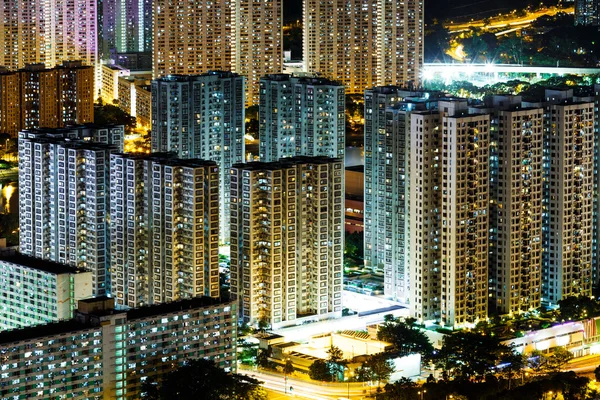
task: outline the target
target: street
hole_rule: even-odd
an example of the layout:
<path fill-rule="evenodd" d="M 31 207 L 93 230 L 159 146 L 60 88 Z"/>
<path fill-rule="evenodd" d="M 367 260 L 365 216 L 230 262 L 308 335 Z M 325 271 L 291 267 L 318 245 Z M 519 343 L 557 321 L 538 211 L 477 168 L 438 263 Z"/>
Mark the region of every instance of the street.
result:
<path fill-rule="evenodd" d="M 284 386 L 285 377 L 280 374 L 239 369 L 237 373 L 248 375 L 264 382 L 262 386 L 272 391 L 282 393 L 286 391 L 290 394 L 294 395 L 295 398 L 316 400 L 347 399 L 349 394 L 349 399 L 352 400 L 366 399 L 370 390 L 374 393 L 377 386 L 370 387 L 365 384 L 360 382 L 347 384 L 348 383 L 315 383 L 291 377 L 287 377 L 287 385 Z M 290 393 L 290 386 L 292 389 Z"/>

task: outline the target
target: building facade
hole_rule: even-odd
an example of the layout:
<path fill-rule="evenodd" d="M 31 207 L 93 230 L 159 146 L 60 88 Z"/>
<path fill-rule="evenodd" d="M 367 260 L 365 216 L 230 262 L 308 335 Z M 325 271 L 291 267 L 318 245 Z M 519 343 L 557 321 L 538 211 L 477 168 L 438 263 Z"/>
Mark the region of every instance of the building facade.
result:
<path fill-rule="evenodd" d="M 543 188 L 542 219 L 543 230 L 542 237 L 543 254 L 542 263 L 542 302 L 551 305 L 566 297 L 573 296 L 591 296 L 592 280 L 592 219 L 594 152 L 594 103 L 573 101 L 572 91 L 562 91 L 546 90 L 545 107 L 545 120 L 543 170 L 544 184 Z"/>
<path fill-rule="evenodd" d="M 294 157 L 271 163 L 234 164 L 231 174 L 231 296 L 239 304 L 240 318 L 244 321 L 253 324 L 265 322 L 275 327 L 295 324 L 301 318 L 320 319 L 341 316 L 343 229 L 343 164 L 341 160 L 322 157 Z"/>
<path fill-rule="evenodd" d="M 73 318 L 75 309 L 78 301 L 92 296 L 92 273 L 84 270 L 53 262 L 25 256 L 15 252 L 2 251 L 0 255 L 0 283 L 5 289 L 0 294 L 0 331 L 23 328 Z"/>
<path fill-rule="evenodd" d="M 79 306 L 74 319 L 30 328 L 0 333 L 0 358 L 2 362 L 2 379 L 0 383 L 0 394 L 4 398 L 55 398 L 60 396 L 87 399 L 126 399 L 141 398 L 142 384 L 148 378 L 159 380 L 167 373 L 184 364 L 185 360 L 204 358 L 212 360 L 227 371 L 236 372 L 237 312 L 236 303 L 225 303 L 209 298 L 197 298 L 127 311 L 115 311 L 112 298 L 99 298 L 79 302 Z"/>
<path fill-rule="evenodd" d="M 523 313 L 539 308 L 541 299 L 542 218 L 542 163 L 543 141 L 543 108 L 522 108 L 520 96 L 495 96 L 491 111 L 490 166 L 490 290 L 491 305 L 496 312 L 510 315 Z"/>
<path fill-rule="evenodd" d="M 489 168 L 489 115 L 469 113 L 466 100 L 456 99 L 439 100 L 438 109 L 434 111 L 418 111 L 411 114 L 409 164 L 409 246 L 408 255 L 409 269 L 410 310 L 412 316 L 422 321 L 431 320 L 450 326 L 470 326 L 487 317 L 488 302 Z"/>
<path fill-rule="evenodd" d="M 283 2 L 279 0 L 267 0 L 260 2 L 248 0 L 234 0 L 231 25 L 233 29 L 231 66 L 233 71 L 246 77 L 247 81 L 246 90 L 246 101 L 247 105 L 259 104 L 259 90 L 260 79 L 265 75 L 282 73 L 283 64 L 283 41 L 282 26 L 283 22 L 282 7 Z"/>
<path fill-rule="evenodd" d="M 154 79 L 176 74 L 193 75 L 205 73 L 212 70 L 231 70 L 232 38 L 232 3 L 228 0 L 207 1 L 203 0 L 192 0 L 185 2 L 175 2 L 160 0 L 153 5 L 153 30 L 154 34 L 153 49 L 153 75 Z"/>
<path fill-rule="evenodd" d="M 104 0 L 98 3 L 98 14 L 99 50 L 102 59 L 110 59 L 111 53 L 144 52 L 152 52 L 152 2 L 148 0 Z"/>
<path fill-rule="evenodd" d="M 111 268 L 112 294 L 118 304 L 135 307 L 201 296 L 219 297 L 218 241 L 219 217 L 219 173 L 216 163 L 193 159 L 183 160 L 167 155 L 140 156 L 121 154 L 112 154 L 110 164 L 112 173 L 110 178 L 111 252 Z"/>
<path fill-rule="evenodd" d="M 40 128 L 58 128 L 70 125 L 93 123 L 94 86 L 94 67 L 85 66 L 80 62 L 65 62 L 59 66 L 47 70 L 43 64 L 29 65 L 22 69 L 12 72 L 6 71 L 0 75 L 1 95 L 6 101 L 0 104 L 0 128 L 2 132 L 15 136 L 20 130 Z"/>
<path fill-rule="evenodd" d="M 276 161 L 281 158 L 297 156 L 325 156 L 335 158 L 344 158 L 345 148 L 345 90 L 342 84 L 322 78 L 306 76 L 292 76 L 284 74 L 263 76 L 260 83 L 259 138 L 260 160 L 266 162 Z"/>
<path fill-rule="evenodd" d="M 574 0 L 575 18 L 575 25 L 585 25 L 598 26 L 600 22 L 600 5 L 598 0 Z"/>
<path fill-rule="evenodd" d="M 110 154 L 122 150 L 122 125 L 118 136 L 110 135 L 107 130 L 93 128 L 23 131 L 19 133 L 19 189 L 20 250 L 23 254 L 70 265 L 92 272 L 93 295 L 105 295 L 109 289 L 108 265 L 110 260 L 107 214 L 108 208 Z"/>
<path fill-rule="evenodd" d="M 73 60 L 81 60 L 85 65 L 95 67 L 98 61 L 97 1 L 93 0 L 69 0 L 65 1 L 47 0 L 40 0 L 28 2 L 17 0 L 12 0 L 4 4 L 0 21 L 0 64 L 12 70 L 22 68 L 29 64 L 44 63 L 49 69 L 64 61 Z"/>
<path fill-rule="evenodd" d="M 346 85 L 348 93 L 362 93 L 365 89 L 375 86 L 395 85 L 418 86 L 423 60 L 423 2 L 419 0 L 409 0 L 400 2 L 357 0 L 348 1 L 336 0 L 325 2 L 314 0 L 307 0 L 304 5 L 304 26 L 303 51 L 306 71 L 320 73 L 324 76 Z"/>
<path fill-rule="evenodd" d="M 229 170 L 233 164 L 243 162 L 245 153 L 245 143 L 244 138 L 245 130 L 244 77 L 230 72 L 210 72 L 202 75 L 192 76 L 171 76 L 152 81 L 152 152 L 175 152 L 180 158 L 198 158 L 217 162 L 220 173 L 220 214 L 221 218 L 220 241 L 229 242 Z"/>
<path fill-rule="evenodd" d="M 410 114 L 416 105 L 409 102 L 404 102 L 404 92 L 400 87 L 386 86 L 365 90 L 365 187 L 365 205 L 364 209 L 365 231 L 365 266 L 375 272 L 384 273 L 384 291 L 387 296 L 403 302 L 408 301 L 409 276 L 408 271 L 408 222 L 407 215 L 409 138 L 410 134 Z"/>

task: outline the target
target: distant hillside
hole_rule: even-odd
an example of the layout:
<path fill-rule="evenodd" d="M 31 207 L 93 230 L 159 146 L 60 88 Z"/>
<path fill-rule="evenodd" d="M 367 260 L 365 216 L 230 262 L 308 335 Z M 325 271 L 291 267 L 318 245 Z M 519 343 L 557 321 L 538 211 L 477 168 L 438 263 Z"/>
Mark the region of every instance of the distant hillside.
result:
<path fill-rule="evenodd" d="M 505 0 L 501 1 L 493 0 L 425 0 L 425 19 L 428 24 L 435 18 L 441 21 L 448 19 L 458 18 L 475 19 L 492 15 L 519 8 L 523 8 L 529 5 L 538 5 L 540 0 Z M 283 0 L 284 4 L 284 22 L 291 22 L 302 18 L 302 8 L 303 0 Z M 559 0 L 548 0 L 543 3 L 548 6 L 555 5 Z"/>

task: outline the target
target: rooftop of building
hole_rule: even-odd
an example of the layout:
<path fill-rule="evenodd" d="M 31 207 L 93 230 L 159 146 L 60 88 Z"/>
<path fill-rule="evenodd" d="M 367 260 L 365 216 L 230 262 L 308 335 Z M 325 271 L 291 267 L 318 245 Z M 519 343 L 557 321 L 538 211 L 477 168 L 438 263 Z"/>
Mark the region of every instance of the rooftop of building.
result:
<path fill-rule="evenodd" d="M 105 64 L 101 65 L 105 68 L 107 68 L 116 71 L 124 71 L 129 72 L 129 69 L 116 64 Z"/>
<path fill-rule="evenodd" d="M 348 171 L 362 173 L 364 173 L 365 169 L 364 165 L 353 165 L 355 166 L 351 166 L 345 167 L 345 170 Z"/>
<path fill-rule="evenodd" d="M 339 158 L 333 158 L 322 156 L 318 156 L 314 157 L 310 156 L 294 156 L 296 157 L 282 158 L 279 161 L 267 162 L 258 161 L 246 163 L 238 163 L 233 165 L 232 168 L 255 171 L 264 170 L 277 170 L 295 165 L 308 164 L 318 164 L 322 165 L 326 164 L 330 164 L 338 162 L 344 162 Z"/>
<path fill-rule="evenodd" d="M 4 251 L 0 251 L 0 263 L 11 263 L 57 275 L 64 274 L 77 274 L 86 272 L 85 270 L 64 264 L 28 256 L 15 251 L 10 251 L 6 250 Z"/>
<path fill-rule="evenodd" d="M 35 340 L 43 338 L 49 338 L 58 335 L 66 334 L 72 332 L 74 333 L 85 329 L 94 328 L 91 326 L 87 326 L 73 319 L 73 320 L 62 321 L 18 329 L 8 330 L 0 332 L 0 346 L 8 344 L 21 342 L 31 340 Z"/>
<path fill-rule="evenodd" d="M 201 74 L 191 75 L 171 74 L 157 79 L 154 81 L 163 82 L 187 82 L 196 80 L 198 78 L 208 77 L 211 76 L 215 76 L 223 78 L 227 78 L 242 77 L 242 75 L 229 71 L 222 71 L 212 70 Z"/>
<path fill-rule="evenodd" d="M 163 304 L 146 306 L 125 311 L 110 309 L 106 309 L 90 312 L 90 315 L 105 316 L 103 315 L 127 314 L 127 321 L 131 322 L 140 319 L 165 315 L 183 311 L 222 305 L 234 304 L 230 302 L 224 302 L 219 299 L 207 297 L 198 297 Z M 5 344 L 50 337 L 55 335 L 66 334 L 94 328 L 94 324 L 87 323 L 80 319 L 69 320 L 29 327 L 21 329 L 17 329 L 0 332 L 0 345 Z M 94 304 L 104 302 L 111 299 L 105 296 L 95 298 L 80 300 L 80 303 L 84 303 L 92 308 Z"/>
<path fill-rule="evenodd" d="M 218 165 L 215 161 L 200 159 L 182 159 L 178 157 L 177 153 L 173 152 L 159 152 L 155 153 L 146 154 L 134 153 L 115 153 L 114 156 L 122 157 L 127 159 L 138 160 L 145 160 L 154 161 L 167 166 L 176 166 L 193 168 L 198 167 L 213 167 Z"/>

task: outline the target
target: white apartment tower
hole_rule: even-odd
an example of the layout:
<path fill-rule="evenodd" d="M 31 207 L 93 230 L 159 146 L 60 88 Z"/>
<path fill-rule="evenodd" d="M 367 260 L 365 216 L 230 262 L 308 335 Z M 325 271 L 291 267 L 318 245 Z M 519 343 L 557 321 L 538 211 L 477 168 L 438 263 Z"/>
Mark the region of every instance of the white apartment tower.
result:
<path fill-rule="evenodd" d="M 543 140 L 543 108 L 521 108 L 521 98 L 517 96 L 493 96 L 493 113 L 491 125 L 490 154 L 490 285 L 491 304 L 498 313 L 512 315 L 527 312 L 540 306 L 541 296 L 542 218 L 542 162 Z"/>
<path fill-rule="evenodd" d="M 149 304 L 155 304 L 200 296 L 219 297 L 218 242 L 219 216 L 219 175 L 216 163 L 194 159 L 183 160 L 170 155 L 155 154 L 148 156 L 112 154 L 110 165 L 111 266 L 112 294 L 118 304 L 134 308 Z"/>
<path fill-rule="evenodd" d="M 404 302 L 408 301 L 408 288 L 407 247 L 408 233 L 407 229 L 408 157 L 409 132 L 406 117 L 411 108 L 405 104 L 402 109 L 402 89 L 398 87 L 377 87 L 365 91 L 365 234 L 364 250 L 365 266 L 375 272 L 384 272 L 384 292 L 386 296 Z"/>
<path fill-rule="evenodd" d="M 47 68 L 52 68 L 62 61 L 79 60 L 90 66 L 95 66 L 98 60 L 97 31 L 97 2 L 93 0 L 68 0 L 64 1 L 50 0 L 36 0 L 32 1 L 10 0 L 4 4 L 2 15 L 0 19 L 0 64 L 12 70 L 22 68 L 29 64 L 44 63 Z"/>
<path fill-rule="evenodd" d="M 591 296 L 592 282 L 592 222 L 594 127 L 594 102 L 573 102 L 572 91 L 561 91 L 547 90 L 545 107 L 546 115 L 544 138 L 545 153 L 543 160 L 544 187 L 543 208 L 543 254 L 542 303 L 555 304 L 561 299 L 571 296 Z"/>
<path fill-rule="evenodd" d="M 245 132 L 244 77 L 230 72 L 209 72 L 205 74 L 190 76 L 170 76 L 152 81 L 152 152 L 173 152 L 182 158 L 198 158 L 217 162 L 220 173 L 220 241 L 229 242 L 229 171 L 232 164 L 244 162 L 245 148 L 244 136 Z"/>
<path fill-rule="evenodd" d="M 307 72 L 318 72 L 347 86 L 348 93 L 361 93 L 366 89 L 374 86 L 397 85 L 418 85 L 423 61 L 423 0 L 415 0 L 394 1 L 388 0 L 353 0 L 349 1 L 335 0 L 324 1 L 314 0 L 306 0 L 304 4 L 304 38 L 303 42 L 305 66 Z"/>
<path fill-rule="evenodd" d="M 264 76 L 261 80 L 259 121 L 260 139 L 260 153 L 261 161 L 268 162 L 276 161 L 281 158 L 297 156 L 324 156 L 343 159 L 345 150 L 345 89 L 341 84 L 322 78 L 305 76 L 301 77 L 282 74 Z"/>
<path fill-rule="evenodd" d="M 158 78 L 176 74 L 198 74 L 213 70 L 229 70 L 231 65 L 231 21 L 232 5 L 230 0 L 209 1 L 205 0 L 189 0 L 181 2 L 175 2 L 163 0 L 156 0 L 153 6 L 153 78 Z"/>
<path fill-rule="evenodd" d="M 234 165 L 231 172 L 231 298 L 239 303 L 240 318 L 249 323 L 267 322 L 275 327 L 296 324 L 300 318 L 321 319 L 341 315 L 343 231 L 343 162 L 339 159 L 320 157 L 294 157 L 271 163 L 251 163 Z"/>
<path fill-rule="evenodd" d="M 259 85 L 261 77 L 270 74 L 278 74 L 282 72 L 283 62 L 283 43 L 282 26 L 283 22 L 282 9 L 282 0 L 266 0 L 262 1 L 242 0 L 232 0 L 233 8 L 231 25 L 233 33 L 232 48 L 232 58 L 231 63 L 233 71 L 246 77 L 248 81 L 246 88 L 246 99 L 247 105 L 259 104 Z"/>
<path fill-rule="evenodd" d="M 440 102 L 442 129 L 442 147 L 441 151 L 442 167 L 442 197 L 441 207 L 442 215 L 441 262 L 442 280 L 441 321 L 450 326 L 474 324 L 480 320 L 487 318 L 488 300 L 488 241 L 489 229 L 488 225 L 489 205 L 489 115 L 472 115 L 460 110 L 461 103 Z"/>
<path fill-rule="evenodd" d="M 110 154 L 119 150 L 119 145 L 83 141 L 83 133 L 66 129 L 43 129 L 19 132 L 19 169 L 20 249 L 23 254 L 75 266 L 92 272 L 93 296 L 105 295 L 109 289 L 108 265 L 110 260 L 107 222 Z M 66 135 L 79 135 L 75 140 Z"/>
<path fill-rule="evenodd" d="M 442 201 L 441 172 L 442 167 L 441 150 L 442 134 L 439 111 L 425 111 L 415 112 L 410 116 L 411 122 L 410 136 L 405 140 L 410 141 L 409 148 L 413 150 L 407 156 L 410 167 L 409 182 L 408 187 L 414 189 L 409 191 L 407 202 L 409 215 L 408 222 L 408 250 L 412 255 L 405 268 L 410 278 L 412 285 L 408 288 L 410 292 L 410 315 L 421 321 L 440 320 L 441 312 L 441 275 L 442 234 L 441 205 Z"/>
<path fill-rule="evenodd" d="M 409 221 L 410 305 L 411 315 L 420 320 L 436 320 L 445 325 L 454 326 L 470 325 L 487 317 L 488 293 L 489 138 L 489 114 L 468 114 L 466 101 L 457 99 L 439 101 L 439 114 L 429 111 L 411 114 L 410 139 L 410 180 Z"/>

